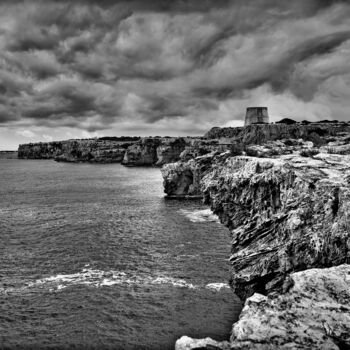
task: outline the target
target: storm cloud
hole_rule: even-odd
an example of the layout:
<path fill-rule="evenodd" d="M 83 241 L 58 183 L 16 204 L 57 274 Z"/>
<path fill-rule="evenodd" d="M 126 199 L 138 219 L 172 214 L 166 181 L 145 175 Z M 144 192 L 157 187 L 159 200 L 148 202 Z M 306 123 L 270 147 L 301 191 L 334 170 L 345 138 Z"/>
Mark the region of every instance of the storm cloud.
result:
<path fill-rule="evenodd" d="M 152 0 L 111 1 L 18 0 L 0 2 L 0 130 L 14 130 L 19 135 L 35 135 L 44 139 L 78 135 L 76 130 L 85 131 L 91 134 L 201 134 L 212 126 L 239 125 L 244 117 L 245 107 L 259 104 L 268 106 L 273 120 L 287 116 L 296 119 L 329 119 L 348 120 L 350 85 L 350 5 L 348 1 L 314 0 L 258 0 L 254 1 L 202 0 Z"/>

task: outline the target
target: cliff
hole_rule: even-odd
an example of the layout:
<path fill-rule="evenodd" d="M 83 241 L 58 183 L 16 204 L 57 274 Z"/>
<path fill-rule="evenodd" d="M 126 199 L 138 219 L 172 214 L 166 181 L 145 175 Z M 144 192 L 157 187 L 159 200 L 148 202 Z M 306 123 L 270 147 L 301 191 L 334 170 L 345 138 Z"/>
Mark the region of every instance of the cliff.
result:
<path fill-rule="evenodd" d="M 349 319 L 349 265 L 339 266 L 350 263 L 350 135 L 347 125 L 326 131 L 316 143 L 307 140 L 309 134 L 304 134 L 305 140 L 290 138 L 296 129 L 287 125 L 288 138 L 250 146 L 244 145 L 238 153 L 235 145 L 233 150 L 222 153 L 218 151 L 186 161 L 166 165 L 162 170 L 165 192 L 171 196 L 202 195 L 206 203 L 210 205 L 213 211 L 231 231 L 230 284 L 234 292 L 246 301 L 240 320 L 234 325 L 229 346 L 234 349 L 276 349 L 280 348 L 303 349 L 337 349 L 341 343 L 350 346 L 348 337 Z M 178 341 L 177 349 L 191 349 L 206 344 L 187 338 Z M 207 344 L 225 349 L 227 343 Z M 323 269 L 339 265 L 327 271 Z M 310 314 L 310 308 L 316 311 Z"/>
<path fill-rule="evenodd" d="M 101 162 L 106 163 L 117 162 L 121 162 L 124 156 L 127 147 L 131 146 L 136 141 L 125 141 L 112 139 L 105 139 L 91 139 L 71 140 L 55 142 L 23 144 L 19 146 L 18 153 L 18 158 L 27 159 L 54 159 L 58 161 L 75 162 Z"/>
<path fill-rule="evenodd" d="M 107 138 L 72 140 L 53 142 L 23 144 L 19 146 L 18 153 L 18 158 L 25 159 L 55 159 L 56 161 L 77 162 L 98 162 L 103 163 L 120 162 L 126 166 L 158 166 L 179 160 L 181 154 L 185 151 L 190 152 L 198 138 L 185 138 L 155 137 L 137 138 L 130 138 L 124 137 L 120 138 L 116 137 L 105 137 Z M 203 142 L 213 143 L 205 140 Z"/>
<path fill-rule="evenodd" d="M 282 290 L 285 279 L 289 273 L 314 267 L 338 265 L 349 261 L 350 232 L 350 156 L 344 155 L 317 154 L 313 158 L 291 155 L 283 155 L 276 159 L 245 157 L 230 157 L 220 166 L 203 177 L 201 185 L 205 200 L 230 230 L 232 239 L 231 254 L 231 284 L 234 292 L 243 299 L 257 292 L 265 294 L 274 290 Z"/>
<path fill-rule="evenodd" d="M 198 138 L 166 137 L 149 137 L 142 139 L 127 149 L 123 159 L 122 164 L 126 166 L 161 166 L 165 164 L 178 161 L 180 159 L 183 152 L 190 152 Z"/>

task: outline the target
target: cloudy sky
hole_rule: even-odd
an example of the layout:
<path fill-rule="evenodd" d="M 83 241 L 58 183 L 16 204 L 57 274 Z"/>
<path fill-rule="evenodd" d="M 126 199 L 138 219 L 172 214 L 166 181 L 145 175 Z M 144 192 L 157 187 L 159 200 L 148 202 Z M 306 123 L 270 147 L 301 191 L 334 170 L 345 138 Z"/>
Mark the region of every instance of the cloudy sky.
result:
<path fill-rule="evenodd" d="M 268 106 L 272 121 L 285 117 L 314 120 L 330 119 L 349 120 L 350 100 L 350 0 L 344 0 L 104 0 L 22 0 L 0 0 L 0 149 L 16 149 L 19 143 L 110 135 L 200 135 L 214 126 L 242 126 L 246 107 L 257 105 Z"/>

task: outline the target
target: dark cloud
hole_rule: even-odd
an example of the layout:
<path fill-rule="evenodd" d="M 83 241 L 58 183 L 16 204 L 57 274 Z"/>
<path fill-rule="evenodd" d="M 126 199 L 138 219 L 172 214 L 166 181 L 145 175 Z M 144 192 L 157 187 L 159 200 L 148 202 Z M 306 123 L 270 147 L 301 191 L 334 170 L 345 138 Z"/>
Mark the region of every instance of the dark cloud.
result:
<path fill-rule="evenodd" d="M 345 119 L 348 96 L 342 92 L 348 87 L 350 44 L 350 3 L 339 0 L 257 0 L 253 1 L 239 0 L 129 0 L 75 1 L 33 0 L 29 1 L 0 1 L 0 123 L 52 128 L 80 128 L 91 132 L 108 128 L 133 130 L 140 125 L 145 129 L 149 125 L 158 130 L 174 127 L 181 131 L 193 128 L 200 131 L 216 124 L 224 124 L 233 119 L 240 120 L 247 104 L 270 103 L 279 115 L 287 106 L 294 106 L 297 119 L 303 108 L 308 110 L 312 119 Z"/>

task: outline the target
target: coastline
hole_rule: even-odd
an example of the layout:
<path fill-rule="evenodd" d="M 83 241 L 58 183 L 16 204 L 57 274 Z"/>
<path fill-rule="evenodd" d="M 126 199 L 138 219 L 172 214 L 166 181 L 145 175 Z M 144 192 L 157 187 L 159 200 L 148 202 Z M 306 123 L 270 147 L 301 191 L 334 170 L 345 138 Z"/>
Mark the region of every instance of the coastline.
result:
<path fill-rule="evenodd" d="M 350 244 L 348 215 L 350 211 L 350 129 L 347 123 L 337 124 L 288 126 L 284 125 L 252 126 L 245 128 L 215 128 L 206 135 L 207 140 L 196 140 L 186 145 L 183 150 L 168 158 L 161 170 L 164 180 L 164 189 L 168 199 L 188 200 L 202 198 L 231 232 L 231 289 L 246 302 L 239 320 L 234 324 L 230 342 L 213 343 L 213 340 L 195 340 L 182 337 L 176 344 L 176 350 L 193 349 L 199 346 L 215 346 L 219 348 L 250 349 L 288 348 L 317 349 L 321 346 L 337 349 L 338 344 L 348 344 L 349 340 L 343 335 L 349 332 L 350 314 L 344 302 L 350 296 L 342 291 L 346 285 L 349 290 L 348 265 L 350 258 L 347 248 Z M 306 317 L 309 306 L 318 307 L 310 296 L 301 302 L 306 289 L 314 290 L 316 301 L 323 298 L 335 305 L 332 310 L 324 308 L 325 317 L 314 317 L 316 332 L 309 332 L 306 338 L 301 334 L 310 320 Z M 149 158 L 149 154 L 156 154 L 161 141 L 157 140 L 157 148 L 150 140 L 137 145 L 137 156 L 129 165 L 134 166 L 155 165 L 159 159 Z M 294 321 L 302 325 L 293 332 L 281 321 L 291 319 L 295 304 L 300 312 Z M 313 280 L 323 280 L 324 289 L 308 282 L 310 273 Z M 328 277 L 333 281 L 346 281 L 333 285 L 340 290 L 332 290 Z M 343 294 L 344 301 L 337 298 Z M 282 310 L 283 315 L 279 315 L 278 310 Z"/>

